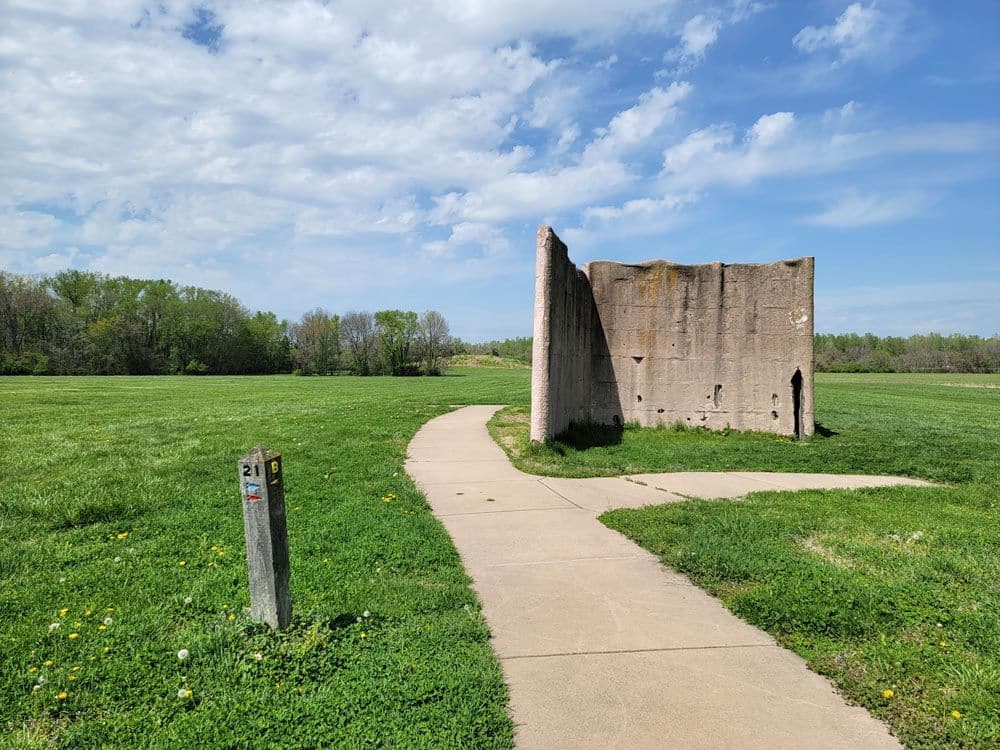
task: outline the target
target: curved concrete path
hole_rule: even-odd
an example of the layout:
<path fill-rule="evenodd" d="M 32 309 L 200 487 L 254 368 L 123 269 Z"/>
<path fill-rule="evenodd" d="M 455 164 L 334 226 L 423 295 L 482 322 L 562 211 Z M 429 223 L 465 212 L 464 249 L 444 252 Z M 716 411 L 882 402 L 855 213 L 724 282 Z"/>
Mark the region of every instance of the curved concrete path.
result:
<path fill-rule="evenodd" d="M 885 726 L 859 707 L 848 706 L 825 679 L 808 670 L 802 658 L 778 646 L 770 636 L 733 616 L 720 603 L 595 517 L 610 508 L 665 503 L 692 497 L 737 497 L 759 490 L 856 487 L 927 483 L 891 477 L 728 472 L 653 474 L 621 478 L 557 479 L 526 474 L 515 469 L 484 427 L 498 406 L 466 407 L 428 422 L 411 441 L 406 467 L 453 538 L 481 600 L 510 692 L 510 710 L 517 729 L 517 747 L 543 750 L 637 748 L 899 748 Z"/>

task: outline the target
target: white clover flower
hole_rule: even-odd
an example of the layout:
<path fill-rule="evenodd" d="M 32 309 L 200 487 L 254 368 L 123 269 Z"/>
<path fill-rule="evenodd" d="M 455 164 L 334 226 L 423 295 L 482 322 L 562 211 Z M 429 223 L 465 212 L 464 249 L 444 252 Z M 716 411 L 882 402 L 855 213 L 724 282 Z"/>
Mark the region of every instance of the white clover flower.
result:
<path fill-rule="evenodd" d="M 116 563 L 120 563 L 122 560 L 123 559 L 119 556 L 116 556 L 113 561 Z"/>
<path fill-rule="evenodd" d="M 363 613 L 363 617 L 365 618 L 369 618 L 371 615 L 370 611 L 366 610 Z"/>
<path fill-rule="evenodd" d="M 41 689 L 41 685 L 40 685 L 37 684 L 32 687 L 32 692 L 37 692 Z"/>
<path fill-rule="evenodd" d="M 182 649 L 177 652 L 177 657 L 180 661 L 184 661 L 188 659 L 190 654 L 188 649 Z"/>
<path fill-rule="evenodd" d="M 193 600 L 191 596 L 187 596 L 183 601 L 184 605 L 188 605 L 192 604 Z"/>
<path fill-rule="evenodd" d="M 61 625 L 61 623 L 57 622 L 52 622 L 48 627 L 48 632 L 51 633 L 59 629 Z"/>
<path fill-rule="evenodd" d="M 103 620 L 103 624 L 106 626 L 111 626 L 113 623 L 113 618 L 109 617 L 107 617 Z"/>
<path fill-rule="evenodd" d="M 48 682 L 47 678 L 43 675 L 40 675 L 37 680 L 38 687 L 39 686 L 44 686 Z"/>
<path fill-rule="evenodd" d="M 59 578 L 59 583 L 65 583 L 66 579 L 66 577 L 64 576 Z"/>
<path fill-rule="evenodd" d="M 262 653 L 257 651 L 254 655 L 255 660 L 258 661 L 262 661 L 264 657 Z"/>
<path fill-rule="evenodd" d="M 177 697 L 180 699 L 189 699 L 192 695 L 192 690 L 185 688 L 180 688 L 177 693 Z"/>

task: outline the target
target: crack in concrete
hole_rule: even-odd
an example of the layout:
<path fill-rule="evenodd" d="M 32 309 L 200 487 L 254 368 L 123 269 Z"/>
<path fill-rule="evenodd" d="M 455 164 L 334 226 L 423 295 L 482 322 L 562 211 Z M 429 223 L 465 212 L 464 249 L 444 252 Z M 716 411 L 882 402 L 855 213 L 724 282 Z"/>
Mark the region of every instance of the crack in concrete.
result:
<path fill-rule="evenodd" d="M 760 643 L 758 644 L 728 644 L 696 646 L 649 648 L 639 649 L 604 650 L 563 652 L 536 654 L 529 654 L 501 657 L 499 661 L 507 661 L 527 659 L 535 659 L 597 655 L 612 655 L 677 652 L 755 648 L 781 648 L 774 643 Z"/>

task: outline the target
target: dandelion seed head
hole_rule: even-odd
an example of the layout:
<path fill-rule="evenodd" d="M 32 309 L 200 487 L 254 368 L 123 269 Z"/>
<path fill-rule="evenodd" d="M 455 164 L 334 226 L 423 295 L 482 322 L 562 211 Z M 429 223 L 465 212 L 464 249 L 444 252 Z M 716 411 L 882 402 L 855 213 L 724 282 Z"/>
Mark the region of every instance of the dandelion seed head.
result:
<path fill-rule="evenodd" d="M 188 659 L 190 655 L 188 649 L 182 649 L 177 652 L 177 657 L 180 661 L 184 661 Z"/>

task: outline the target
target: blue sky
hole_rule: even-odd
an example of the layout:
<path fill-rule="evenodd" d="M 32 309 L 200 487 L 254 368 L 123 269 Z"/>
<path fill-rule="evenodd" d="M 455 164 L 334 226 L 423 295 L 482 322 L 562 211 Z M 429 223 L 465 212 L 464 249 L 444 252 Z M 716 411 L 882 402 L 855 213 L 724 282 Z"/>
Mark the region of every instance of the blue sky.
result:
<path fill-rule="evenodd" d="M 1000 2 L 677 0 L 436 2 L 207 2 L 124 0 L 6 0 L 0 39 L 0 269 L 43 274 L 71 267 L 224 289 L 250 306 L 295 319 L 308 309 L 438 308 L 468 341 L 531 334 L 535 230 L 540 222 L 554 225 L 578 264 L 594 259 L 759 262 L 816 255 L 816 330 L 904 335 L 929 331 L 992 334 L 1000 332 Z"/>

